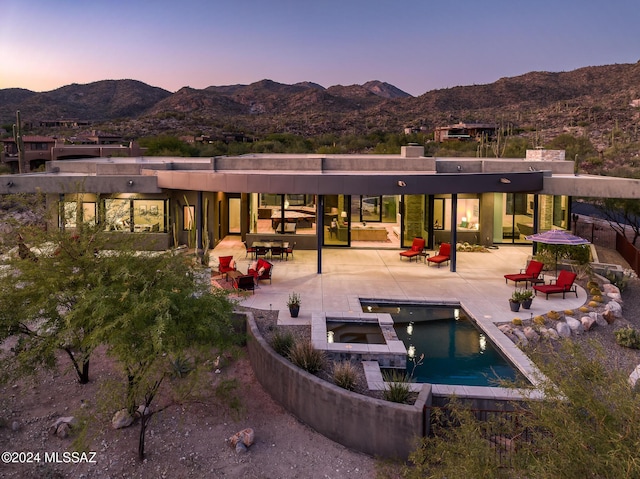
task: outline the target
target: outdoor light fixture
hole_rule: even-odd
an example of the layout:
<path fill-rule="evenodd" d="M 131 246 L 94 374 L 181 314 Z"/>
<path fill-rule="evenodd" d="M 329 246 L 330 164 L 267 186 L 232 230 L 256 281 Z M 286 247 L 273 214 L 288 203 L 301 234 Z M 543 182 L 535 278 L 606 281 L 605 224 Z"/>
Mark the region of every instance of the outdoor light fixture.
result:
<path fill-rule="evenodd" d="M 407 333 L 408 335 L 412 335 L 413 331 L 413 322 L 410 322 L 407 327 Z"/>
<path fill-rule="evenodd" d="M 505 184 L 510 184 L 511 182 L 512 181 L 507 178 L 503 177 L 499 179 L 500 183 Z"/>
<path fill-rule="evenodd" d="M 134 181 L 133 180 L 129 180 L 128 183 L 129 186 L 133 186 L 134 185 Z"/>
<path fill-rule="evenodd" d="M 461 165 L 457 165 L 457 170 L 458 172 L 462 171 L 462 169 Z"/>
<path fill-rule="evenodd" d="M 411 345 L 408 349 L 408 355 L 410 358 L 414 358 L 415 356 L 415 346 Z"/>
<path fill-rule="evenodd" d="M 6 184 L 7 187 L 11 187 L 15 185 L 14 184 L 12 181 L 8 181 Z"/>
<path fill-rule="evenodd" d="M 406 183 L 404 181 L 400 180 L 397 183 L 398 186 L 401 187 L 406 187 Z"/>

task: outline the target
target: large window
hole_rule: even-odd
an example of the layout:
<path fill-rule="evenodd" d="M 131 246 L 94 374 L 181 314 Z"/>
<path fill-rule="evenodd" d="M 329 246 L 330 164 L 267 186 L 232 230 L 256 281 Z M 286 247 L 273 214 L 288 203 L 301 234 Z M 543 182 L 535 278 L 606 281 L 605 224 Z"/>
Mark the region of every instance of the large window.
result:
<path fill-rule="evenodd" d="M 167 209 L 165 200 L 139 199 L 130 199 L 104 199 L 105 225 L 105 230 L 144 232 L 167 232 Z"/>

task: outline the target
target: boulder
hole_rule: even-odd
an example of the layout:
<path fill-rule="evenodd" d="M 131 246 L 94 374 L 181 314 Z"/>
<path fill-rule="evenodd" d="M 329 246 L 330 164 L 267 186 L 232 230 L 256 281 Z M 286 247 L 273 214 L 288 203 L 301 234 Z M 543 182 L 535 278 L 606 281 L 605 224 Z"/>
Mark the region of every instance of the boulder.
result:
<path fill-rule="evenodd" d="M 596 312 L 591 312 L 590 311 L 589 316 L 594 319 L 597 325 L 603 327 L 607 326 L 609 324 L 605 318 L 600 313 Z"/>
<path fill-rule="evenodd" d="M 54 422 L 50 428 L 50 432 L 60 438 L 63 439 L 69 436 L 72 428 L 76 426 L 78 422 L 76 418 L 72 416 L 67 417 L 60 417 Z"/>
<path fill-rule="evenodd" d="M 572 332 L 576 334 L 580 334 L 584 332 L 584 328 L 581 322 L 575 318 L 570 316 L 566 316 L 565 321 L 570 328 Z"/>
<path fill-rule="evenodd" d="M 121 409 L 115 413 L 112 419 L 112 428 L 117 429 L 124 428 L 129 426 L 133 423 L 134 419 L 128 412 L 127 409 Z"/>
<path fill-rule="evenodd" d="M 617 318 L 622 318 L 622 308 L 620 304 L 614 301 L 611 301 L 606 304 L 605 308 L 605 312 L 610 311 L 616 319 Z"/>
<path fill-rule="evenodd" d="M 580 320 L 585 331 L 589 331 L 595 326 L 596 322 L 595 318 L 594 318 L 590 316 L 582 316 Z"/>
<path fill-rule="evenodd" d="M 571 336 L 571 329 L 567 323 L 565 322 L 558 322 L 556 325 L 556 330 L 559 337 L 567 338 Z"/>
<path fill-rule="evenodd" d="M 622 299 L 620 294 L 618 293 L 607 293 L 606 296 L 610 298 L 612 300 L 618 303 L 622 303 Z"/>
<path fill-rule="evenodd" d="M 536 342 L 539 340 L 540 336 L 536 330 L 529 326 L 526 326 L 523 331 L 525 336 L 529 342 Z"/>
<path fill-rule="evenodd" d="M 621 293 L 620 289 L 616 286 L 614 284 L 608 283 L 607 284 L 603 284 L 602 289 L 607 295 L 611 293 L 620 295 Z"/>
<path fill-rule="evenodd" d="M 513 332 L 517 339 L 516 344 L 522 344 L 523 346 L 527 346 L 529 342 L 524 332 L 523 331 L 519 329 L 515 329 Z"/>
<path fill-rule="evenodd" d="M 236 453 L 237 451 L 237 444 L 241 443 L 247 448 L 253 444 L 255 439 L 255 431 L 251 428 L 247 428 L 238 432 L 232 436 L 228 439 L 229 443 L 232 447 L 236 447 Z"/>
<path fill-rule="evenodd" d="M 546 331 L 548 331 L 548 335 L 549 339 L 554 340 L 559 340 L 560 338 L 558 333 L 556 329 L 550 328 Z"/>

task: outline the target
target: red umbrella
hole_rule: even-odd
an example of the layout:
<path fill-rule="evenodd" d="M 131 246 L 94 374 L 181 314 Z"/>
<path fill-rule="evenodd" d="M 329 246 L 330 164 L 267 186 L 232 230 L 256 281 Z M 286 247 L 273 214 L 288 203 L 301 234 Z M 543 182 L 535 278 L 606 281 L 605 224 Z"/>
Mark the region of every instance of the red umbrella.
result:
<path fill-rule="evenodd" d="M 524 237 L 528 240 L 540 243 L 555 245 L 580 245 L 589 244 L 589 241 L 581 237 L 572 234 L 565 230 L 554 229 L 531 235 Z M 557 276 L 557 256 L 558 250 L 556 246 L 555 251 L 555 260 L 556 278 Z"/>

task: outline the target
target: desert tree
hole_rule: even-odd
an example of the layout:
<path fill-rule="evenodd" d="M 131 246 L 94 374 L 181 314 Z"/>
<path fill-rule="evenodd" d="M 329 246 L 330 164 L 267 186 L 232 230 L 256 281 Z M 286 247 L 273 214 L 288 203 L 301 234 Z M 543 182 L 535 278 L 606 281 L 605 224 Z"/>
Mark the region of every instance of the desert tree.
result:
<path fill-rule="evenodd" d="M 236 343 L 241 338 L 231 322 L 233 304 L 224 290 L 212 290 L 208 270 L 194 267 L 191 258 L 168 253 L 158 254 L 137 254 L 131 251 L 120 253 L 120 258 L 111 274 L 119 279 L 101 298 L 93 297 L 94 340 L 107 346 L 108 353 L 122 371 L 125 384 L 122 401 L 131 416 L 138 416 L 140 426 L 138 456 L 143 460 L 146 428 L 152 416 L 166 407 L 152 408 L 152 402 L 177 369 L 185 373 L 192 369 L 197 370 L 212 354 Z M 174 384 L 168 384 L 170 391 Z"/>
<path fill-rule="evenodd" d="M 109 288 L 110 284 L 119 280 L 109 275 L 109 264 L 117 259 L 97 253 L 104 249 L 107 239 L 98 225 L 80 224 L 72 231 L 48 230 L 40 224 L 33 225 L 15 224 L 8 229 L 17 245 L 3 257 L 0 279 L 0 341 L 14 336 L 15 345 L 11 354 L 7 354 L 4 360 L 3 377 L 34 373 L 41 367 L 55 367 L 60 350 L 68 357 L 80 383 L 87 383 L 89 379 L 89 362 L 91 353 L 95 347 L 91 334 L 93 329 L 92 314 L 89 298 Z"/>

